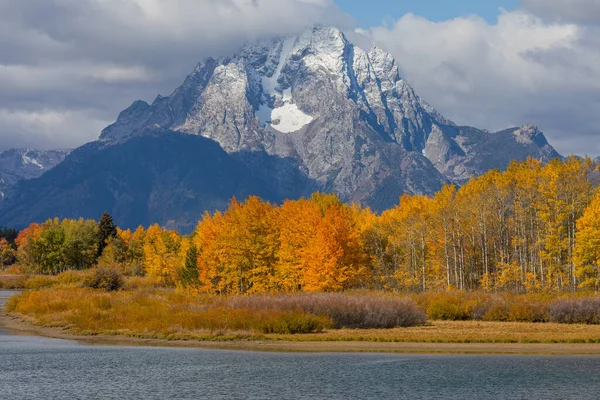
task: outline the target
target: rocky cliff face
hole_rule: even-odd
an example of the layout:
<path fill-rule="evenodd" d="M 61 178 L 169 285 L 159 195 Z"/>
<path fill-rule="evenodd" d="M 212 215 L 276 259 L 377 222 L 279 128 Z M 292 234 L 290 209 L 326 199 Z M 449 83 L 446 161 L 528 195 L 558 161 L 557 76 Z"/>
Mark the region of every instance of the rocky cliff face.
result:
<path fill-rule="evenodd" d="M 401 76 L 395 59 L 379 48 L 364 50 L 353 45 L 339 29 L 315 27 L 297 36 L 271 39 L 247 45 L 231 57 L 203 60 L 169 97 L 158 96 L 152 104 L 138 100 L 119 115 L 117 121 L 103 131 L 98 142 L 87 150 L 92 153 L 126 144 L 133 140 L 141 146 L 150 132 L 170 134 L 174 132 L 205 137 L 216 142 L 228 157 L 251 171 L 255 184 L 251 186 L 256 193 L 261 190 L 275 200 L 299 197 L 317 190 L 337 193 L 344 201 L 355 201 L 379 210 L 393 207 L 403 193 L 432 194 L 448 182 L 463 183 L 472 175 L 478 175 L 492 168 L 505 168 L 511 160 L 532 157 L 545 161 L 559 156 L 547 142 L 542 133 L 532 125 L 496 133 L 455 125 L 420 98 Z M 173 212 L 183 206 L 157 191 L 153 201 L 167 203 Z M 165 168 L 180 171 L 177 158 L 172 158 L 173 165 L 160 164 Z M 143 150 L 129 146 L 132 160 Z M 199 178 L 216 171 L 196 169 Z M 215 168 L 224 168 L 224 164 L 210 164 Z M 171 174 L 170 178 L 176 181 L 181 177 Z"/>
<path fill-rule="evenodd" d="M 43 151 L 27 149 L 13 149 L 0 152 L 0 201 L 4 200 L 5 196 L 13 189 L 18 182 L 39 177 L 46 172 L 51 169 L 64 160 L 67 155 L 69 154 L 70 150 L 57 150 Z"/>
<path fill-rule="evenodd" d="M 429 136 L 423 153 L 449 181 L 459 184 L 463 184 L 473 176 L 478 176 L 492 169 L 505 169 L 512 160 L 523 160 L 530 157 L 546 162 L 552 159 L 561 157 L 547 141 L 542 132 L 531 123 L 520 128 L 512 128 L 499 132 L 491 133 L 468 127 L 434 126 Z"/>

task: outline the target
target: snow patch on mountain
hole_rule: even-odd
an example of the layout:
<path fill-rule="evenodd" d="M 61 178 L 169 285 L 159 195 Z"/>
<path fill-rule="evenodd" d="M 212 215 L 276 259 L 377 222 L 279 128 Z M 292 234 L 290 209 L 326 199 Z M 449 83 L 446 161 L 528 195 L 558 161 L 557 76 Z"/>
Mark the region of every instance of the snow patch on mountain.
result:
<path fill-rule="evenodd" d="M 266 75 L 262 77 L 262 86 L 263 96 L 262 101 L 255 113 L 261 125 L 271 124 L 271 127 L 280 132 L 285 133 L 292 133 L 300 130 L 313 121 L 313 117 L 309 116 L 299 109 L 297 105 L 293 103 L 291 86 L 283 90 L 279 81 L 281 76 L 282 71 L 290 55 L 298 42 L 298 38 L 296 36 L 283 39 L 280 44 L 281 49 L 277 66 L 274 72 L 271 76 Z M 272 107 L 270 104 L 282 103 L 279 107 Z"/>
<path fill-rule="evenodd" d="M 29 150 L 25 150 L 27 151 L 22 155 L 22 160 L 24 164 L 30 164 L 34 165 L 40 169 L 44 170 L 44 166 L 38 162 L 35 158 L 32 158 L 28 156 L 30 151 Z"/>
<path fill-rule="evenodd" d="M 285 133 L 291 133 L 299 131 L 313 121 L 312 117 L 304 113 L 294 104 L 286 103 L 284 106 L 274 109 L 271 117 L 272 121 L 276 121 L 271 126 L 280 132 Z"/>
<path fill-rule="evenodd" d="M 274 98 L 278 96 L 278 94 L 276 90 L 279 84 L 278 81 L 282 70 L 288 55 L 296 40 L 296 37 L 290 37 L 281 41 L 278 45 L 280 47 L 279 56 L 275 70 L 270 76 L 268 72 L 268 68 L 263 69 L 267 72 L 263 77 L 261 82 L 263 95 L 258 109 L 255 114 L 258 119 L 261 126 L 271 123 L 273 107 L 269 104 L 273 104 Z M 248 46 L 245 50 L 246 52 L 251 51 L 252 46 Z"/>
<path fill-rule="evenodd" d="M 263 92 L 268 96 L 276 96 L 276 90 L 279 85 L 278 81 L 282 70 L 289 55 L 292 50 L 297 39 L 296 37 L 290 37 L 283 40 L 281 46 L 281 50 L 278 64 L 276 69 L 272 76 L 264 76 L 262 80 Z"/>
<path fill-rule="evenodd" d="M 291 93 L 291 89 L 287 89 L 283 97 L 284 105 L 273 110 L 271 115 L 272 127 L 282 133 L 292 133 L 300 130 L 312 122 L 313 118 L 300 110 L 297 105 L 292 103 Z"/>

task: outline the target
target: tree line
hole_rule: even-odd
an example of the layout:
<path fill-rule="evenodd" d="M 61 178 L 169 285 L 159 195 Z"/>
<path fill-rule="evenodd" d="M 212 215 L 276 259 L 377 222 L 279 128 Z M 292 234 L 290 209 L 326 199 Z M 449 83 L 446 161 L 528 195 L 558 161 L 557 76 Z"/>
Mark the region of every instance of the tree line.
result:
<path fill-rule="evenodd" d="M 14 241 L 17 247 L 16 254 L 16 259 L 23 271 L 29 273 L 53 275 L 69 270 L 81 270 L 88 269 L 96 265 L 104 249 L 110 240 L 117 237 L 117 229 L 113 222 L 112 217 L 105 212 L 98 222 L 90 220 L 51 219 L 42 224 L 33 223 L 27 228 L 20 232 Z"/>
<path fill-rule="evenodd" d="M 96 265 L 118 269 L 127 274 L 153 276 L 166 285 L 187 285 L 206 293 L 233 294 L 276 292 L 323 291 L 330 292 L 358 289 L 418 292 L 451 288 L 464 290 L 509 291 L 517 293 L 544 291 L 571 291 L 600 288 L 600 168 L 594 161 L 572 157 L 564 161 L 555 160 L 545 165 L 534 159 L 512 163 L 505 172 L 495 170 L 473 179 L 460 188 L 448 184 L 434 196 L 404 195 L 396 207 L 379 214 L 355 204 L 345 204 L 334 195 L 318 193 L 307 199 L 292 200 L 276 205 L 252 196 L 242 203 L 233 198 L 227 210 L 213 214 L 205 213 L 192 234 L 184 236 L 156 225 L 134 231 L 109 228 L 103 231 L 96 221 L 53 220 L 31 225 L 16 238 L 18 263 L 36 273 L 58 273 L 66 269 L 84 269 Z"/>

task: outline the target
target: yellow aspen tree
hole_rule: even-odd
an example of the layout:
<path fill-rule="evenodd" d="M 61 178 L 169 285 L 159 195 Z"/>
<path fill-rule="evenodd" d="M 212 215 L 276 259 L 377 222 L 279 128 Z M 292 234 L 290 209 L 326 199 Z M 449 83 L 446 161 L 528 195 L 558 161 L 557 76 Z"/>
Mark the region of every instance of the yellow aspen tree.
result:
<path fill-rule="evenodd" d="M 580 281 L 580 288 L 590 288 L 596 291 L 600 290 L 600 193 L 593 200 L 582 216 L 577 222 L 577 230 L 575 242 L 574 255 L 575 272 Z"/>
<path fill-rule="evenodd" d="M 183 267 L 183 261 L 180 254 L 181 242 L 181 238 L 178 233 L 174 231 L 164 230 L 158 225 L 151 225 L 146 232 L 144 243 L 144 262 L 146 273 L 150 276 L 157 278 L 165 285 L 174 285 Z"/>
<path fill-rule="evenodd" d="M 321 209 L 316 203 L 305 199 L 291 201 L 285 201 L 279 209 L 278 218 L 280 237 L 279 259 L 276 268 L 277 285 L 282 290 L 288 292 L 303 291 L 303 276 L 307 266 L 308 250 L 315 239 L 316 230 L 322 217 Z"/>
<path fill-rule="evenodd" d="M 366 269 L 360 242 L 360 237 L 352 211 L 349 207 L 336 201 L 328 202 L 326 207 L 322 207 L 324 215 L 316 228 L 315 237 L 305 254 L 305 268 L 303 276 L 303 288 L 307 291 L 342 291 L 353 287 L 364 278 Z M 315 200 L 321 206 L 320 202 L 322 198 Z M 329 201 L 332 197 L 324 197 Z"/>
<path fill-rule="evenodd" d="M 258 197 L 250 197 L 244 204 L 233 199 L 225 213 L 217 213 L 212 217 L 206 214 L 196 230 L 196 243 L 199 253 L 200 279 L 206 291 L 227 294 L 261 293 L 274 290 L 276 286 L 274 275 L 278 256 L 279 236 L 276 211 L 270 203 L 262 202 Z"/>
<path fill-rule="evenodd" d="M 212 294 L 225 294 L 227 291 L 227 285 L 223 280 L 224 268 L 222 258 L 222 252 L 218 244 L 218 239 L 220 234 L 225 228 L 224 215 L 220 212 L 216 212 L 213 216 L 206 212 L 197 226 L 193 240 L 198 250 L 198 266 L 199 272 L 200 290 Z"/>

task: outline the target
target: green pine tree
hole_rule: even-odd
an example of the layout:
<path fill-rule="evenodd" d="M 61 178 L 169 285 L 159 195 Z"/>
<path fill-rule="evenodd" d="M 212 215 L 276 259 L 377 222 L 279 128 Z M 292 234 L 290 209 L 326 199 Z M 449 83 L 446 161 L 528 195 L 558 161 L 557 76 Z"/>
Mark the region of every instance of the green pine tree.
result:
<path fill-rule="evenodd" d="M 182 276 L 184 285 L 190 287 L 196 286 L 199 280 L 198 261 L 198 251 L 194 243 L 192 243 L 186 254 L 186 258 L 185 263 L 183 270 Z"/>
<path fill-rule="evenodd" d="M 98 223 L 99 233 L 98 248 L 98 252 L 97 256 L 100 257 L 102 253 L 108 244 L 109 240 L 113 238 L 117 237 L 117 229 L 114 223 L 112 217 L 107 213 L 109 212 L 104 212 Z"/>

